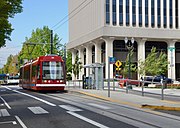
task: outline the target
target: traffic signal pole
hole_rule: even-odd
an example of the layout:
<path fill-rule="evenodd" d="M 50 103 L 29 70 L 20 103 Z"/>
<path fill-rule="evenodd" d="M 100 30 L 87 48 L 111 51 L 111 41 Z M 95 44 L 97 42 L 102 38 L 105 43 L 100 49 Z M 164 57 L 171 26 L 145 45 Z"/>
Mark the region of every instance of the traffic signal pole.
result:
<path fill-rule="evenodd" d="M 50 39 L 51 49 L 51 53 L 49 54 L 53 54 L 53 30 L 51 30 Z"/>

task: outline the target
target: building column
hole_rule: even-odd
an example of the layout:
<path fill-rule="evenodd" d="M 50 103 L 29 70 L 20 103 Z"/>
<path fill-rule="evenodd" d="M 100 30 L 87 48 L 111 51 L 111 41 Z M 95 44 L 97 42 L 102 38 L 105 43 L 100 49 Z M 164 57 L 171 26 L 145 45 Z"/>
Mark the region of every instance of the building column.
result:
<path fill-rule="evenodd" d="M 136 27 L 140 26 L 139 25 L 139 1 L 137 0 L 136 3 Z"/>
<path fill-rule="evenodd" d="M 140 39 L 142 40 L 137 40 L 138 46 L 138 51 L 137 49 L 138 55 L 138 62 L 141 61 L 144 61 L 145 59 L 145 45 L 146 39 Z M 139 73 L 138 74 L 138 79 L 142 78 L 141 77 Z M 139 63 L 138 63 L 138 67 L 139 67 Z"/>
<path fill-rule="evenodd" d="M 113 25 L 112 21 L 113 21 L 112 17 L 113 13 L 112 6 L 112 0 L 110 0 L 110 4 L 109 2 L 110 6 L 110 25 L 112 26 Z"/>
<path fill-rule="evenodd" d="M 170 15 L 169 10 L 170 9 L 169 6 L 170 3 L 169 0 L 166 1 L 166 6 L 167 10 L 166 8 L 167 12 L 167 28 L 169 28 L 170 19 Z"/>
<path fill-rule="evenodd" d="M 106 47 L 105 45 L 105 51 L 106 49 L 105 54 L 105 65 L 106 79 L 108 78 L 108 57 L 113 57 L 113 44 L 114 38 L 107 38 L 103 40 L 105 41 L 105 43 Z M 110 78 L 113 78 L 113 66 L 111 63 L 110 68 Z"/>
<path fill-rule="evenodd" d="M 116 25 L 119 26 L 119 0 L 116 0 Z"/>
<path fill-rule="evenodd" d="M 175 13 L 175 0 L 172 0 L 172 10 L 173 22 L 173 29 L 177 28 L 176 27 L 176 25 L 175 18 L 176 20 Z M 179 0 L 178 1 L 179 3 Z"/>
<path fill-rule="evenodd" d="M 82 64 L 82 66 L 84 66 L 84 52 L 83 54 L 84 50 L 84 47 L 80 47 L 78 50 L 79 55 L 78 56 L 80 60 L 80 61 Z M 82 68 L 80 72 L 79 73 L 79 80 L 82 80 L 82 76 L 84 73 L 84 68 Z"/>
<path fill-rule="evenodd" d="M 161 28 L 164 28 L 164 13 L 163 6 L 164 8 L 163 4 L 164 6 L 164 1 L 162 0 L 160 1 L 161 7 Z"/>
<path fill-rule="evenodd" d="M 101 63 L 101 43 L 97 42 L 93 44 L 95 45 L 95 63 Z"/>
<path fill-rule="evenodd" d="M 152 28 L 151 27 L 151 0 L 149 0 L 148 3 L 148 27 Z"/>
<path fill-rule="evenodd" d="M 172 40 L 168 42 L 168 63 L 169 61 L 168 70 L 168 78 L 170 78 L 174 80 L 176 79 L 176 75 L 175 64 L 175 46 L 176 40 Z"/>
<path fill-rule="evenodd" d="M 77 50 L 71 50 L 72 56 L 72 64 L 75 64 L 75 59 L 77 54 Z M 75 76 L 72 70 L 72 80 L 76 80 Z"/>
<path fill-rule="evenodd" d="M 90 45 L 86 46 L 85 45 L 86 51 L 86 66 L 88 64 L 92 64 L 92 46 Z M 86 75 L 87 77 L 90 73 L 90 68 L 86 68 Z"/>
<path fill-rule="evenodd" d="M 129 26 L 132 27 L 132 0 L 129 0 Z"/>
<path fill-rule="evenodd" d="M 145 0 L 142 0 L 142 27 L 145 27 Z"/>
<path fill-rule="evenodd" d="M 157 15 L 158 17 L 157 10 L 157 0 L 154 0 L 155 4 L 154 8 L 155 6 L 155 28 L 157 28 L 157 22 L 158 24 L 157 19 Z"/>
<path fill-rule="evenodd" d="M 126 0 L 123 0 L 123 26 L 126 26 Z"/>

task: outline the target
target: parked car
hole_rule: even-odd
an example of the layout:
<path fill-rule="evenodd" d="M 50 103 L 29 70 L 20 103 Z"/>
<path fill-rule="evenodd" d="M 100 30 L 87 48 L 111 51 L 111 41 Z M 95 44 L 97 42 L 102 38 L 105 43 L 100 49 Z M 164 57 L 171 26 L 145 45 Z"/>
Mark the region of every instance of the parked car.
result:
<path fill-rule="evenodd" d="M 144 77 L 144 81 L 148 81 L 150 82 L 145 82 L 144 86 L 145 85 L 146 86 L 152 82 L 161 82 L 161 80 L 162 78 L 164 82 L 167 83 L 172 83 L 173 82 L 172 79 L 165 77 L 167 76 L 162 75 L 158 75 L 154 77 L 152 76 L 148 76 Z"/>
<path fill-rule="evenodd" d="M 133 80 L 126 78 L 128 79 L 120 79 L 119 82 L 120 87 L 122 87 L 126 86 L 126 82 L 128 82 L 128 84 L 133 85 L 134 85 L 138 86 L 140 83 L 141 82 L 137 80 Z"/>

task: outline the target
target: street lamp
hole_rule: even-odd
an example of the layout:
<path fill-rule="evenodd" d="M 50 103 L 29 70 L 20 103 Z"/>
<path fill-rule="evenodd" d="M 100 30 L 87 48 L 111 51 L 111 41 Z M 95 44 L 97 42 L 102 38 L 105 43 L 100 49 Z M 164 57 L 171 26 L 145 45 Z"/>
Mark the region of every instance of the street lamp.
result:
<path fill-rule="evenodd" d="M 125 44 L 128 50 L 129 55 L 128 66 L 129 70 L 128 68 L 128 78 L 130 79 L 131 78 L 130 74 L 131 70 L 130 72 L 131 68 L 130 66 L 132 65 L 130 64 L 131 62 L 130 58 L 131 60 L 130 56 L 130 52 L 134 47 L 133 48 L 134 43 L 134 39 L 132 36 L 131 40 L 128 40 L 128 38 L 126 36 L 124 40 L 125 42 Z"/>

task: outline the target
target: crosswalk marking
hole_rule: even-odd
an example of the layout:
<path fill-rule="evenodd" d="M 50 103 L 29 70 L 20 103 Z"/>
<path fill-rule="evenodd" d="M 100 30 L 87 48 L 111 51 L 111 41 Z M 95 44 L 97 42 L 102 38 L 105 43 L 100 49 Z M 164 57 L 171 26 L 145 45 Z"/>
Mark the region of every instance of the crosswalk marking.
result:
<path fill-rule="evenodd" d="M 88 103 L 88 105 L 93 106 L 98 108 L 107 110 L 108 109 L 112 109 L 110 107 L 104 106 L 98 104 L 92 103 Z"/>
<path fill-rule="evenodd" d="M 3 117 L 10 116 L 9 112 L 5 109 L 0 109 L 0 118 L 2 116 Z"/>
<path fill-rule="evenodd" d="M 42 108 L 40 107 L 28 107 L 29 111 L 30 110 L 35 114 L 45 114 L 50 113 L 48 112 Z"/>
<path fill-rule="evenodd" d="M 69 111 L 75 112 L 76 111 L 84 111 L 81 109 L 77 108 L 70 105 L 60 105 L 58 106 Z"/>

